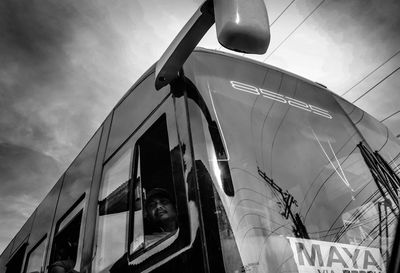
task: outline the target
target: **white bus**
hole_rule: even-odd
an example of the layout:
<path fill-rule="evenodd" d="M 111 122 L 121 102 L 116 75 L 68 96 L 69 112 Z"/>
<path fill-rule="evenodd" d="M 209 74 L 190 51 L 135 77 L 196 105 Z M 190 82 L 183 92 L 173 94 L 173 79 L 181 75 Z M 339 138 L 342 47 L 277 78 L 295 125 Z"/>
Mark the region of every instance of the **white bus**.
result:
<path fill-rule="evenodd" d="M 243 52 L 265 53 L 269 40 L 268 22 L 263 1 L 207 1 L 196 13 L 157 64 L 151 67 L 132 87 L 115 107 L 91 139 L 0 256 L 0 273 L 33 273 L 56 272 L 54 268 L 71 272 L 176 272 L 279 273 L 298 272 L 343 273 L 396 272 L 398 241 L 395 237 L 399 213 L 399 185 L 400 142 L 381 123 L 358 108 L 318 84 L 274 67 L 230 54 L 201 49 L 192 50 L 215 19 L 221 44 L 229 48 Z M 235 14 L 242 19 L 237 22 Z"/>

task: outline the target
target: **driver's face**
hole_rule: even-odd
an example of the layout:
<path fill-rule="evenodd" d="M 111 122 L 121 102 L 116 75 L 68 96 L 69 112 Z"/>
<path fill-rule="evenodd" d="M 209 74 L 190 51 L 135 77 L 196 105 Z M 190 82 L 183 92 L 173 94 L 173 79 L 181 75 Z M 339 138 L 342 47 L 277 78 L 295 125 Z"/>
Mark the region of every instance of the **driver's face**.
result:
<path fill-rule="evenodd" d="M 149 202 L 148 207 L 148 212 L 152 220 L 156 222 L 161 222 L 170 220 L 175 219 L 176 215 L 176 213 L 173 205 L 169 199 L 165 197 L 155 197 Z"/>

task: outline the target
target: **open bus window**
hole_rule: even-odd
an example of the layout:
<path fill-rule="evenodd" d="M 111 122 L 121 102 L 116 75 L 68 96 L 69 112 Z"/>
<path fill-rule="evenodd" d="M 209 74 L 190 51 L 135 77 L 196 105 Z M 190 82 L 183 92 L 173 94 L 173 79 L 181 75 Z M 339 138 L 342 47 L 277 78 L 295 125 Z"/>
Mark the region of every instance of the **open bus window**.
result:
<path fill-rule="evenodd" d="M 24 243 L 13 256 L 10 260 L 6 266 L 6 273 L 9 273 L 20 272 L 22 268 L 22 265 L 26 249 L 27 245 L 27 243 Z"/>
<path fill-rule="evenodd" d="M 135 149 L 134 162 L 134 179 L 132 185 L 132 196 L 131 194 L 133 216 L 131 223 L 132 236 L 130 242 L 130 253 L 135 264 L 143 262 L 149 257 L 169 247 L 176 241 L 179 236 L 179 224 L 178 209 L 176 205 L 176 199 L 172 167 L 171 157 L 174 153 L 170 152 L 165 114 L 155 122 L 142 136 L 137 142 Z"/>
<path fill-rule="evenodd" d="M 162 115 L 150 127 L 141 129 L 143 133 L 139 132 L 131 137 L 104 166 L 102 182 L 99 199 L 99 212 L 96 249 L 95 258 L 93 264 L 93 272 L 124 272 L 129 267 L 139 266 L 143 268 L 161 260 L 174 253 L 188 243 L 189 229 L 188 214 L 186 204 L 187 200 L 183 181 L 183 171 L 172 164 L 175 155 L 181 161 L 180 146 L 170 149 L 170 139 L 166 113 Z M 156 188 L 168 193 L 169 199 L 175 212 L 176 225 L 173 231 L 167 230 L 165 226 L 155 226 L 156 222 L 151 222 L 148 213 L 149 195 L 158 196 L 153 193 Z M 166 216 L 165 208 L 158 207 L 158 216 Z M 180 197 L 176 197 L 176 192 L 181 192 Z"/>
<path fill-rule="evenodd" d="M 50 257 L 49 269 L 49 273 L 58 272 L 62 272 L 63 269 L 66 272 L 71 272 L 79 266 L 80 260 L 80 250 L 79 246 L 81 229 L 82 215 L 83 211 L 82 207 L 83 203 L 73 209 L 70 213 L 59 222 L 57 226 Z"/>
<path fill-rule="evenodd" d="M 129 215 L 128 208 L 128 186 L 130 179 L 130 174 L 132 155 L 132 145 L 129 141 L 121 149 L 111 160 L 107 162 L 104 168 L 102 182 L 99 199 L 99 212 L 97 242 L 96 257 L 94 265 L 94 272 L 108 272 L 108 270 L 113 264 L 117 260 L 126 253 L 127 228 Z"/>
<path fill-rule="evenodd" d="M 43 273 L 44 271 L 43 265 L 44 263 L 44 258 L 46 242 L 46 236 L 40 240 L 32 250 L 28 253 L 27 257 L 25 273 Z"/>

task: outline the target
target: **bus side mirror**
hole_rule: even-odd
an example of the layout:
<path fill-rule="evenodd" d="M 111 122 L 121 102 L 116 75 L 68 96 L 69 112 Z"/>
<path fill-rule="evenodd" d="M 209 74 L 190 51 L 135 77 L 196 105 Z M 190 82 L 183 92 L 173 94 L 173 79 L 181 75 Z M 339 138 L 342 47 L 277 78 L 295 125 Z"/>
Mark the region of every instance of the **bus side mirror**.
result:
<path fill-rule="evenodd" d="M 254 54 L 264 54 L 269 46 L 270 38 L 270 33 L 268 16 L 265 4 L 263 0 L 213 0 L 214 4 L 214 10 L 218 41 L 222 46 L 235 51 Z"/>
<path fill-rule="evenodd" d="M 263 0 L 206 0 L 198 10 L 193 15 L 172 42 L 157 63 L 155 71 L 155 86 L 157 91 L 169 84 L 178 77 L 179 72 L 183 65 L 198 43 L 216 21 L 217 34 L 219 42 L 226 48 L 241 52 L 255 54 L 264 54 L 268 47 L 270 39 L 270 32 L 267 12 Z"/>

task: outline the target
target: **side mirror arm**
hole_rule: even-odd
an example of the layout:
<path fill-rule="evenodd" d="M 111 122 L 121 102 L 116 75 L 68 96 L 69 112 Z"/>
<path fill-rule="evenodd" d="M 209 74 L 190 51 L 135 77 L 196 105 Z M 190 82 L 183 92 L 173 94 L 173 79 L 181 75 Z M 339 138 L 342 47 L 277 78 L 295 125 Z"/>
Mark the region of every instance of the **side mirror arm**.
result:
<path fill-rule="evenodd" d="M 159 60 L 156 65 L 155 82 L 155 88 L 158 90 L 172 82 L 177 77 L 180 70 L 187 59 L 202 38 L 215 22 L 212 1 L 205 1 L 202 5 L 194 14 L 175 38 Z"/>

